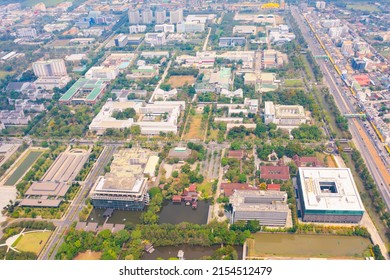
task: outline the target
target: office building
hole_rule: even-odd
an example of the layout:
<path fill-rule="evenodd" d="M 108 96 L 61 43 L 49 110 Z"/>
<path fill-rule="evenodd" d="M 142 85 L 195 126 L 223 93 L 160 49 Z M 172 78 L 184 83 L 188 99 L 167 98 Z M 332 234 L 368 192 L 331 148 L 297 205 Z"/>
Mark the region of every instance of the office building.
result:
<path fill-rule="evenodd" d="M 358 191 L 351 172 L 349 168 L 327 168 L 305 167 L 300 167 L 298 171 L 298 181 L 299 201 L 302 219 L 304 222 L 328 222 L 333 223 L 337 222 L 344 223 L 358 223 L 361 219 L 365 211 Z"/>
<path fill-rule="evenodd" d="M 115 40 L 114 40 L 116 48 L 117 47 L 123 47 L 127 45 L 128 41 L 127 35 L 125 34 L 119 34 Z"/>
<path fill-rule="evenodd" d="M 322 10 L 325 9 L 326 5 L 326 2 L 324 1 L 317 1 L 316 3 L 316 7 L 318 10 Z"/>
<path fill-rule="evenodd" d="M 166 37 L 165 33 L 161 32 L 163 33 L 146 33 L 145 36 L 145 43 L 146 43 L 157 46 L 166 45 Z"/>
<path fill-rule="evenodd" d="M 182 23 L 178 23 L 176 26 L 178 34 L 179 33 L 189 33 L 204 32 L 205 30 L 205 25 L 206 24 L 202 23 L 184 22 Z"/>

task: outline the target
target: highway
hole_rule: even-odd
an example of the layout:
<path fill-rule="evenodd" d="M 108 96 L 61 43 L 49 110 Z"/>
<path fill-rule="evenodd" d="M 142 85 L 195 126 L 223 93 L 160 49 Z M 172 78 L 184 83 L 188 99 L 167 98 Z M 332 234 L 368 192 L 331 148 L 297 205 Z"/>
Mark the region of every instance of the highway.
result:
<path fill-rule="evenodd" d="M 380 156 L 377 149 L 371 140 L 363 124 L 363 120 L 355 120 L 349 121 L 349 129 L 356 147 L 360 152 L 381 194 L 388 209 L 390 210 L 390 193 L 389 188 L 390 176 Z M 355 107 L 347 96 L 341 92 L 338 86 L 341 80 L 335 73 L 331 64 L 322 59 L 318 59 L 317 62 L 321 68 L 326 82 L 330 89 L 331 94 L 334 96 L 336 103 L 342 114 L 349 113 L 356 113 Z M 291 10 L 293 17 L 295 18 L 310 49 L 314 55 L 323 55 L 324 51 L 320 47 L 315 41 L 308 26 L 305 22 L 297 7 L 292 7 Z"/>
<path fill-rule="evenodd" d="M 105 147 L 98 159 L 95 163 L 91 171 L 74 199 L 68 209 L 61 221 L 56 221 L 57 228 L 52 235 L 47 244 L 42 251 L 38 258 L 42 260 L 54 259 L 55 256 L 62 242 L 62 238 L 66 230 L 70 227 L 73 222 L 78 220 L 78 214 L 82 209 L 85 205 L 85 201 L 93 185 L 96 181 L 99 176 L 101 175 L 104 168 L 110 160 L 112 156 L 116 149 L 116 146 L 109 146 Z"/>

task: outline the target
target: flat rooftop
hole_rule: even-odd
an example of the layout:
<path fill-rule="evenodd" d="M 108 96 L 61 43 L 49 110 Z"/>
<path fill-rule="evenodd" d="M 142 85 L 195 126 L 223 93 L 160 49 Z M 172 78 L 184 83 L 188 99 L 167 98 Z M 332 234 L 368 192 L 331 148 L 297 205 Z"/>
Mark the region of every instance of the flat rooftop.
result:
<path fill-rule="evenodd" d="M 364 211 L 364 207 L 359 194 L 353 177 L 349 168 L 326 168 L 304 167 L 300 167 L 299 171 L 300 187 L 302 191 L 302 199 L 305 205 L 305 210 L 322 210 L 355 211 Z"/>
<path fill-rule="evenodd" d="M 95 100 L 98 95 L 101 91 L 103 89 L 107 86 L 106 85 L 105 83 L 111 81 L 108 79 L 91 79 L 81 78 L 75 82 L 63 96 L 61 96 L 60 101 L 68 101 L 75 97 L 80 90 L 88 89 L 90 91 L 85 97 L 86 100 L 91 101 Z"/>

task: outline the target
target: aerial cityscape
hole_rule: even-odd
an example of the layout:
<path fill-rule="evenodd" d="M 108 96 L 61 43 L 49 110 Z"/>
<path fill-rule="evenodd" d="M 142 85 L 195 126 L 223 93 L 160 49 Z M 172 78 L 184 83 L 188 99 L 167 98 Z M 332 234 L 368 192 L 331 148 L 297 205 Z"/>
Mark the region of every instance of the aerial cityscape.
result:
<path fill-rule="evenodd" d="M 66 0 L 0 0 L 0 260 L 226 260 L 390 260 L 390 0 L 346 0 Z"/>

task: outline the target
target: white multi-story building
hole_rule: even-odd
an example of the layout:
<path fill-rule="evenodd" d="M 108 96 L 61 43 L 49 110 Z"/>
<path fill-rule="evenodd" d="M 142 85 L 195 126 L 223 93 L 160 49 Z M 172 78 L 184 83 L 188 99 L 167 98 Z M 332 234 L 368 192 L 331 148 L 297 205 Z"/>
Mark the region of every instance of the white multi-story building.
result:
<path fill-rule="evenodd" d="M 129 10 L 128 13 L 129 20 L 129 24 L 139 24 L 141 22 L 139 10 L 135 9 L 137 10 Z"/>
<path fill-rule="evenodd" d="M 165 23 L 166 19 L 166 11 L 164 10 L 157 10 L 155 13 L 155 20 L 156 24 L 161 24 Z"/>
<path fill-rule="evenodd" d="M 149 9 L 145 9 L 141 11 L 142 15 L 142 23 L 145 24 L 151 24 L 153 21 L 153 15 L 151 10 Z"/>
<path fill-rule="evenodd" d="M 303 106 L 297 105 L 274 105 L 274 103 L 269 101 L 265 102 L 264 116 L 264 120 L 265 124 L 273 123 L 279 126 L 283 127 L 287 127 L 294 128 L 306 123 L 308 119 L 306 116 Z"/>
<path fill-rule="evenodd" d="M 166 45 L 166 37 L 165 33 L 161 32 L 163 33 L 146 33 L 145 36 L 145 42 L 148 43 L 152 45 Z"/>
<path fill-rule="evenodd" d="M 174 33 L 175 31 L 175 26 L 172 24 L 156 24 L 155 27 L 155 32 Z"/>
<path fill-rule="evenodd" d="M 140 33 L 144 33 L 146 30 L 146 25 L 131 25 L 129 28 L 129 33 L 131 34 Z"/>
<path fill-rule="evenodd" d="M 181 111 L 185 109 L 185 101 L 155 101 L 151 104 L 144 104 L 144 102 L 136 102 L 130 101 L 120 102 L 108 101 L 90 124 L 89 129 L 96 132 L 101 135 L 109 128 L 118 129 L 122 129 L 136 125 L 140 126 L 141 130 L 141 134 L 152 135 L 157 135 L 161 132 L 167 133 L 170 132 L 176 134 L 177 132 L 177 121 Z M 122 111 L 128 108 L 133 108 L 137 114 L 137 119 L 131 118 L 124 120 L 118 120 L 111 116 L 116 111 Z"/>
<path fill-rule="evenodd" d="M 316 8 L 320 10 L 325 9 L 326 5 L 326 2 L 324 1 L 317 1 L 316 4 Z"/>
<path fill-rule="evenodd" d="M 184 22 L 182 23 L 178 23 L 176 26 L 178 34 L 179 33 L 189 33 L 204 32 L 205 30 L 205 25 L 206 24 L 202 23 Z"/>
<path fill-rule="evenodd" d="M 37 37 L 37 32 L 35 28 L 21 28 L 17 30 L 17 36 L 21 38 L 24 38 L 33 39 Z"/>
<path fill-rule="evenodd" d="M 117 67 L 111 66 L 107 67 L 101 66 L 94 66 L 96 67 L 92 67 L 85 73 L 85 77 L 88 79 L 97 79 L 99 78 L 104 79 L 108 79 L 112 80 L 116 78 L 119 73 L 119 68 Z"/>
<path fill-rule="evenodd" d="M 64 60 L 62 59 L 52 59 L 54 60 L 40 61 L 34 62 L 32 66 L 35 76 L 36 76 L 40 78 L 52 77 L 56 77 L 67 76 L 67 72 Z"/>
<path fill-rule="evenodd" d="M 183 21 L 183 10 L 181 9 L 178 10 L 170 11 L 170 22 L 171 24 L 175 24 L 179 23 Z"/>

